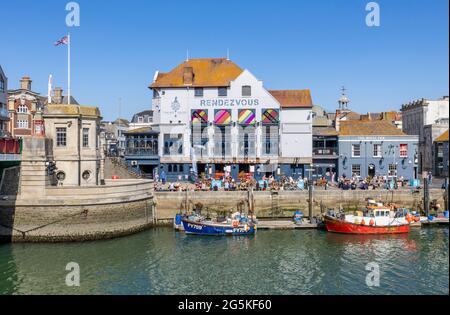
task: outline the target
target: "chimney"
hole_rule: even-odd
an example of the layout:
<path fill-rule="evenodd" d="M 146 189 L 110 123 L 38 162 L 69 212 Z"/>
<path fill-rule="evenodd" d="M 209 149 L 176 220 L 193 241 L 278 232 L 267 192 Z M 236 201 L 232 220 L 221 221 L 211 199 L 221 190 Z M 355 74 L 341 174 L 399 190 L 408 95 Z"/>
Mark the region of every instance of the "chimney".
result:
<path fill-rule="evenodd" d="M 54 96 L 53 100 L 55 104 L 62 104 L 63 100 L 63 95 L 62 97 L 63 89 L 59 87 L 56 87 L 54 90 Z"/>
<path fill-rule="evenodd" d="M 192 67 L 185 67 L 184 70 L 183 77 L 183 81 L 184 85 L 192 85 L 194 80 L 194 76 L 193 69 Z"/>
<path fill-rule="evenodd" d="M 29 76 L 24 76 L 20 81 L 20 89 L 25 90 L 31 91 L 31 85 L 32 81 Z"/>

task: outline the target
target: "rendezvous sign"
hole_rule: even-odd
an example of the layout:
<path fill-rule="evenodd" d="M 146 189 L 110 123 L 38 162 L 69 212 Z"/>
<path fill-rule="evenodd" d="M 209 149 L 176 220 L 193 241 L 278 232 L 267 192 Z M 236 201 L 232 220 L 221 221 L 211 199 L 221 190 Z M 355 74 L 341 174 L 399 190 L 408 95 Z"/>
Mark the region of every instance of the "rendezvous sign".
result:
<path fill-rule="evenodd" d="M 259 99 L 256 99 L 246 98 L 244 99 L 205 99 L 200 101 L 200 106 L 203 107 L 238 107 L 255 106 L 259 106 L 260 102 Z"/>

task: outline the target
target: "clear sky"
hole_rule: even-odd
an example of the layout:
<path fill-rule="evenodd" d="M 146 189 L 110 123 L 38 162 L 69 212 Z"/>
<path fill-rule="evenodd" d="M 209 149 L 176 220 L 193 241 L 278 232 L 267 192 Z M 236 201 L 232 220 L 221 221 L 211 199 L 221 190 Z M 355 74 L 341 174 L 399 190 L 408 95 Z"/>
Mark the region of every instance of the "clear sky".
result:
<path fill-rule="evenodd" d="M 342 85 L 346 86 L 353 110 L 363 112 L 399 109 L 402 103 L 423 97 L 435 99 L 449 94 L 449 0 L 378 0 L 381 10 L 381 27 L 370 28 L 366 26 L 366 4 L 370 1 L 354 0 L 273 0 L 269 1 L 213 0 L 178 1 L 174 0 L 78 0 L 81 10 L 81 26 L 69 29 L 72 35 L 72 93 L 81 104 L 100 106 L 105 121 L 115 119 L 119 114 L 119 98 L 122 98 L 121 117 L 131 119 L 133 113 L 151 108 L 151 94 L 147 86 L 151 83 L 155 70 L 168 71 L 185 60 L 187 48 L 191 57 L 225 57 L 229 47 L 231 59 L 243 68 L 248 69 L 270 89 L 311 89 L 314 103 L 330 110 L 335 110 Z M 36 1 L 32 0 L 13 1 L 1 0 L 0 5 L 2 31 L 0 46 L 0 63 L 8 76 L 10 89 L 18 88 L 20 76 L 29 75 L 33 78 L 33 89 L 46 95 L 48 75 L 53 73 L 54 85 L 67 88 L 66 47 L 53 47 L 54 42 L 67 33 L 65 4 L 69 1 L 59 0 Z"/>

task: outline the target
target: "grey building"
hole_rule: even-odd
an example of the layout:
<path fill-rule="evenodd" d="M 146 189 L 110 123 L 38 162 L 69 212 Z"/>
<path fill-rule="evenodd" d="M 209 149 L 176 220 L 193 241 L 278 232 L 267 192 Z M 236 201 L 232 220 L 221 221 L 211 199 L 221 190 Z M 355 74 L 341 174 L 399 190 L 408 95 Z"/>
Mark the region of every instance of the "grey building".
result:
<path fill-rule="evenodd" d="M 418 178 L 417 156 L 418 152 L 418 137 L 407 135 L 390 122 L 384 120 L 368 121 L 358 120 L 360 121 L 342 121 L 339 134 L 339 175 L 347 177 L 358 177 L 363 178 L 377 176 L 386 176 L 391 179 L 396 178 L 408 180 Z"/>
<path fill-rule="evenodd" d="M 153 123 L 153 110 L 147 110 L 134 114 L 129 125 L 130 129 L 131 130 L 135 129 L 151 127 Z"/>

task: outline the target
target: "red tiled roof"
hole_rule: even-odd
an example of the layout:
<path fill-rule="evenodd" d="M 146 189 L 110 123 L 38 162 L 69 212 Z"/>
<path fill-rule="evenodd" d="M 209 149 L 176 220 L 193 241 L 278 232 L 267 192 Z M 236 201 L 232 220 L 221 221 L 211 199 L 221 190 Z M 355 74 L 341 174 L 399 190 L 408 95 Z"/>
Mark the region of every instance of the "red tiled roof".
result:
<path fill-rule="evenodd" d="M 406 134 L 404 133 L 394 125 L 390 122 L 383 120 L 369 121 L 371 120 L 363 121 L 352 120 L 350 121 L 340 121 L 340 130 L 339 135 L 342 136 L 405 136 Z"/>
<path fill-rule="evenodd" d="M 202 87 L 225 87 L 230 85 L 230 81 L 234 80 L 244 71 L 233 62 L 224 58 L 200 58 L 196 59 L 191 59 L 182 63 L 168 73 L 159 73 L 154 83 L 150 85 L 150 88 L 177 87 L 193 86 Z M 192 83 L 186 84 L 184 77 L 187 70 L 193 74 Z"/>
<path fill-rule="evenodd" d="M 310 90 L 270 90 L 269 93 L 277 99 L 281 106 L 281 108 L 312 108 L 313 106 Z"/>

